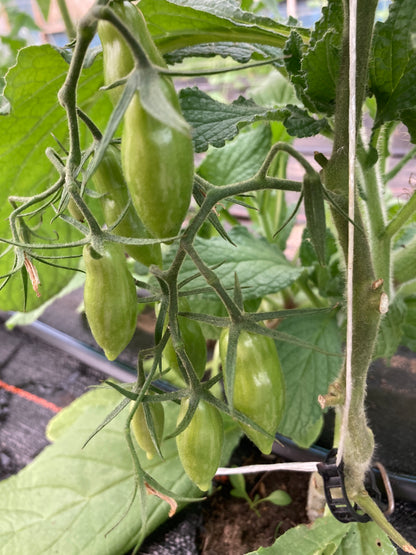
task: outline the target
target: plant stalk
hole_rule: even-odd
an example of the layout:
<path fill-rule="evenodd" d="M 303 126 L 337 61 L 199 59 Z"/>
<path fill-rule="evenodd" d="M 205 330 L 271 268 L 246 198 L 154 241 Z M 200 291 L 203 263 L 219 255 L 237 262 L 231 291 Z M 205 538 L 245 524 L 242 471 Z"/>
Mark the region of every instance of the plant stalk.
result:
<path fill-rule="evenodd" d="M 405 552 L 416 555 L 416 550 L 388 521 L 380 509 L 365 490 L 360 492 L 355 496 L 354 500 L 390 538 L 393 541 Z"/>
<path fill-rule="evenodd" d="M 353 327 L 351 368 L 352 376 L 352 393 L 349 414 L 342 416 L 348 419 L 348 433 L 345 441 L 344 458 L 347 486 L 352 492 L 361 491 L 365 473 L 372 457 L 374 444 L 372 432 L 367 428 L 364 404 L 367 373 L 378 330 L 380 314 L 378 309 L 381 291 L 373 287 L 375 276 L 370 245 L 367 236 L 355 225 L 354 232 L 355 249 L 353 263 L 354 287 L 353 295 L 352 322 Z M 348 199 L 348 165 L 349 131 L 348 126 L 349 100 L 349 8 L 348 1 L 344 0 L 344 24 L 340 71 L 337 85 L 333 151 L 324 172 L 324 179 L 326 187 L 335 194 L 342 209 L 347 213 Z M 363 103 L 366 91 L 368 63 L 377 0 L 358 0 L 357 11 L 357 38 L 356 97 L 357 130 L 360 126 Z M 332 215 L 346 260 L 348 251 L 348 220 L 331 206 Z M 359 205 L 356 200 L 355 213 L 355 221 L 363 229 Z M 340 386 L 345 387 L 345 363 L 339 379 Z"/>

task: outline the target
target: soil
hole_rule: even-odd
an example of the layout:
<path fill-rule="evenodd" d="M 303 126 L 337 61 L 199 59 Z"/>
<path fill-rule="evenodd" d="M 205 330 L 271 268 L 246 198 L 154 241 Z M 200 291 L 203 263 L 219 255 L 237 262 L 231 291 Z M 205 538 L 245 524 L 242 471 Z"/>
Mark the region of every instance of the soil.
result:
<path fill-rule="evenodd" d="M 252 499 L 257 494 L 260 498 L 264 498 L 274 491 L 280 489 L 288 492 L 292 499 L 291 504 L 281 507 L 277 506 L 269 502 L 260 503 L 257 507 L 258 515 L 244 499 L 232 497 L 230 493 L 232 487 L 229 481 L 222 483 L 216 482 L 216 492 L 205 503 L 202 510 L 202 523 L 199 540 L 200 554 L 205 555 L 242 555 L 261 547 L 267 547 L 273 544 L 277 537 L 296 525 L 308 522 L 305 508 L 310 474 L 288 472 L 282 471 L 246 475 L 246 490 Z M 282 462 L 275 456 L 265 458 L 256 452 L 252 454 L 243 461 L 243 465 Z"/>
<path fill-rule="evenodd" d="M 232 485 L 227 477 L 218 477 L 214 479 L 214 492 L 203 503 L 189 505 L 149 536 L 140 549 L 139 555 L 244 555 L 261 547 L 270 547 L 277 537 L 296 525 L 308 522 L 305 508 L 310 474 L 281 471 L 245 475 L 247 493 L 252 499 L 257 495 L 262 499 L 276 490 L 285 490 L 292 497 L 292 502 L 288 505 L 280 507 L 268 502 L 261 503 L 256 507 L 258 514 L 250 507 L 246 500 L 231 496 Z M 234 453 L 230 462 L 230 466 L 283 462 L 285 460 L 276 455 L 263 456 L 248 439 L 244 438 Z"/>

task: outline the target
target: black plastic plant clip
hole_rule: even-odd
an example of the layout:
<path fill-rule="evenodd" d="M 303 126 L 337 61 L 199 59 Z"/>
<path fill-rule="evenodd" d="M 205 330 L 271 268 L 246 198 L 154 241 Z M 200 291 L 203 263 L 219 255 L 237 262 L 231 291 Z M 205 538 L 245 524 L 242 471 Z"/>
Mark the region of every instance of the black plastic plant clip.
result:
<path fill-rule="evenodd" d="M 344 476 L 344 465 L 343 460 L 337 467 L 336 460 L 337 449 L 332 449 L 327 455 L 324 462 L 317 465 L 317 470 L 323 479 L 324 485 L 324 490 L 326 501 L 334 517 L 339 521 L 343 523 L 359 522 L 364 523 L 371 520 L 367 514 L 361 514 L 356 511 L 356 504 L 353 508 L 348 498 L 345 487 Z M 376 497 L 377 493 L 374 488 L 376 484 L 372 481 L 372 489 L 369 493 Z"/>

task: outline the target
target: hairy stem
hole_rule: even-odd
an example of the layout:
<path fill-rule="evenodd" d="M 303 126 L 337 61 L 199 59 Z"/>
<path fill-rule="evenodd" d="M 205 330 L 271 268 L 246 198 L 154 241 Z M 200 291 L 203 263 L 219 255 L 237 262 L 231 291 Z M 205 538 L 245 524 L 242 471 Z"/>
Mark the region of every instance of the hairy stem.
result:
<path fill-rule="evenodd" d="M 97 19 L 101 19 L 110 22 L 120 33 L 129 46 L 136 61 L 136 63 L 142 67 L 148 67 L 152 65 L 144 49 L 138 42 L 130 30 L 110 8 L 103 6 L 98 6 L 93 9 L 92 13 Z"/>
<path fill-rule="evenodd" d="M 353 491 L 361 490 L 365 473 L 373 452 L 373 440 L 371 431 L 367 428 L 364 405 L 366 381 L 366 377 L 378 329 L 380 314 L 378 310 L 380 291 L 372 289 L 375 277 L 369 241 L 365 234 L 356 226 L 354 231 L 355 251 L 353 263 L 354 283 L 352 357 L 352 378 L 353 386 L 349 415 L 342 415 L 348 419 L 348 437 L 346 438 L 344 458 L 347 481 L 347 487 Z M 349 133 L 348 125 L 349 101 L 349 55 L 348 2 L 344 1 L 344 29 L 342 47 L 340 72 L 337 85 L 333 152 L 324 171 L 326 188 L 337 194 L 340 206 L 347 213 L 348 199 L 348 155 Z M 357 130 L 360 126 L 362 107 L 366 90 L 368 62 L 375 12 L 377 0 L 359 0 L 357 8 L 357 41 L 356 94 Z M 337 229 L 338 237 L 346 259 L 348 251 L 348 220 L 332 208 L 332 216 Z M 362 219 L 358 203 L 355 204 L 356 223 L 363 229 Z M 341 385 L 345 379 L 345 365 L 340 378 Z"/>
<path fill-rule="evenodd" d="M 73 177 L 79 169 L 81 158 L 81 148 L 79 134 L 79 130 L 77 108 L 77 97 L 76 93 L 78 81 L 80 77 L 86 52 L 91 42 L 95 35 L 96 27 L 96 20 L 88 13 L 79 23 L 75 48 L 68 73 L 64 83 L 58 94 L 58 98 L 61 104 L 66 109 L 69 128 L 70 147 L 67 168 L 71 182 Z"/>

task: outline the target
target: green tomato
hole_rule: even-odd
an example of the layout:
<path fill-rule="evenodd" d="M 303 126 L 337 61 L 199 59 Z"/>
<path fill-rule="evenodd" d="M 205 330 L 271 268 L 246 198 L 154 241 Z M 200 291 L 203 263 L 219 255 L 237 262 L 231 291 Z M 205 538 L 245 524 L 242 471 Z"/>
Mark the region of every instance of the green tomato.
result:
<path fill-rule="evenodd" d="M 223 440 L 223 423 L 221 415 L 217 408 L 201 399 L 188 426 L 183 432 L 176 436 L 176 442 L 180 459 L 184 469 L 189 478 L 203 491 L 208 490 L 212 479 L 216 472 L 220 462 Z M 181 422 L 186 413 L 189 403 L 188 398 L 181 401 L 181 406 L 178 417 L 178 424 Z"/>
<path fill-rule="evenodd" d="M 119 150 L 113 145 L 109 145 L 103 158 L 92 178 L 95 187 L 98 193 L 102 194 L 101 201 L 106 224 L 110 226 L 117 222 L 124 211 L 124 216 L 114 229 L 115 234 L 131 238 L 152 238 L 151 234 L 147 230 L 133 207 L 122 171 Z M 160 244 L 152 245 L 124 245 L 125 251 L 134 259 L 147 266 L 152 264 L 161 265 L 162 261 Z M 131 202 L 126 211 L 125 210 L 129 202 Z"/>
<path fill-rule="evenodd" d="M 150 433 L 146 420 L 143 406 L 141 403 L 134 413 L 132 418 L 131 425 L 133 433 L 138 444 L 146 453 L 146 455 L 149 460 L 158 454 Z M 159 445 L 163 437 L 164 423 L 164 411 L 162 403 L 148 403 L 154 427 L 155 435 Z"/>
<path fill-rule="evenodd" d="M 97 30 L 102 45 L 103 51 L 104 83 L 109 85 L 127 76 L 134 69 L 134 61 L 129 46 L 114 26 L 110 23 L 100 19 Z M 148 31 L 142 15 L 134 5 L 129 2 L 113 2 L 110 7 L 120 19 L 129 27 L 133 34 L 140 42 L 140 43 L 153 63 L 161 67 L 166 67 L 166 63 L 154 43 L 151 36 Z M 113 103 L 115 106 L 120 98 L 123 90 L 122 86 L 107 90 Z"/>
<path fill-rule="evenodd" d="M 84 246 L 83 255 L 85 264 L 86 278 L 84 290 L 84 298 L 85 312 L 92 333 L 99 346 L 103 349 L 107 358 L 112 361 L 123 351 L 132 338 L 136 328 L 137 316 L 137 299 L 135 283 L 133 278 L 128 269 L 126 259 L 122 247 L 114 243 L 106 243 L 99 255 L 88 245 Z"/>
<path fill-rule="evenodd" d="M 142 106 L 139 93 L 136 93 L 125 114 L 122 137 L 122 167 L 133 204 L 140 218 L 146 227 L 155 237 L 162 238 L 177 236 L 188 210 L 192 193 L 194 166 L 192 141 L 191 136 L 169 126 L 169 122 L 161 122 L 148 113 Z M 107 22 L 100 22 L 98 29 L 104 51 L 104 78 L 107 85 L 128 75 L 134 66 L 132 55 L 125 41 L 117 30 Z M 128 3 L 112 3 L 114 11 L 138 39 L 152 62 L 163 67 L 167 66 L 154 44 L 141 12 L 134 6 Z M 168 76 L 161 76 L 160 81 L 164 96 L 179 114 L 180 107 L 176 91 L 172 81 Z M 121 93 L 120 87 L 108 91 L 112 94 L 113 102 L 117 101 Z"/>
<path fill-rule="evenodd" d="M 199 379 L 203 377 L 205 371 L 207 356 L 206 342 L 199 323 L 194 320 L 179 316 L 178 321 L 183 342 L 188 356 Z M 163 355 L 167 363 L 177 376 L 183 379 L 183 375 L 181 371 L 176 353 L 173 346 L 171 338 L 169 338 L 164 350 Z M 179 310 L 184 312 L 191 311 L 187 299 L 180 299 L 179 304 Z"/>
<path fill-rule="evenodd" d="M 285 402 L 285 387 L 283 374 L 273 338 L 247 332 L 243 330 L 239 336 L 237 347 L 237 354 L 234 383 L 233 398 L 234 408 L 244 414 L 270 434 L 274 436 L 277 430 L 283 414 Z M 268 454 L 272 451 L 273 440 L 247 425 L 240 424 L 245 433 L 262 452 Z M 224 371 L 224 379 L 226 384 L 226 358 L 229 332 L 226 328 L 222 333 L 220 339 L 220 356 Z"/>
<path fill-rule="evenodd" d="M 137 212 L 145 225 L 157 238 L 175 237 L 179 232 L 189 207 L 193 183 L 193 157 L 192 142 L 190 137 L 156 119 L 141 107 L 139 96 L 135 94 L 125 114 L 122 138 L 122 165 L 132 200 Z M 176 94 L 173 88 L 171 97 Z"/>

